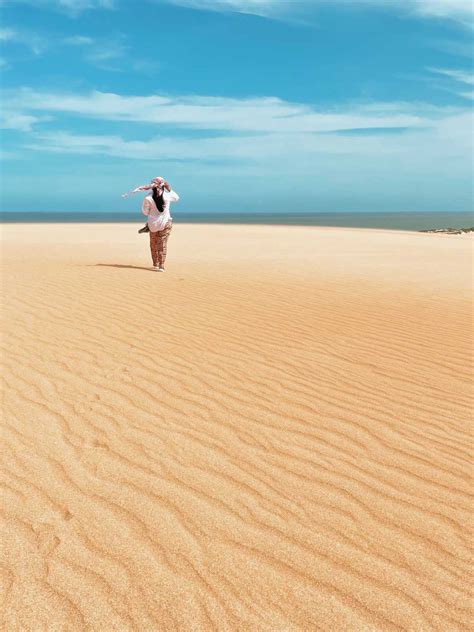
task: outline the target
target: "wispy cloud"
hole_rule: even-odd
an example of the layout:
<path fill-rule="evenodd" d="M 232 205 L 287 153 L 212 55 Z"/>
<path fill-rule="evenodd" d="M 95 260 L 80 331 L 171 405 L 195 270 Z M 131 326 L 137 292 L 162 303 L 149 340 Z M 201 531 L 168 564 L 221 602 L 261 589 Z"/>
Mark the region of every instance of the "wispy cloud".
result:
<path fill-rule="evenodd" d="M 383 179 L 386 192 L 392 191 L 401 174 L 405 174 L 404 180 L 412 179 L 411 174 L 430 182 L 436 177 L 446 176 L 446 164 L 450 164 L 450 169 L 465 174 L 470 164 L 471 144 L 465 132 L 473 123 L 472 112 L 450 113 L 434 122 L 431 128 L 414 128 L 407 132 L 395 134 L 380 130 L 377 135 L 311 134 L 304 133 L 284 134 L 277 132 L 259 136 L 247 135 L 224 136 L 215 138 L 176 137 L 168 135 L 151 135 L 146 139 L 126 139 L 118 135 L 90 135 L 59 131 L 29 133 L 24 150 L 31 152 L 47 152 L 61 155 L 104 156 L 125 161 L 131 165 L 139 162 L 186 165 L 195 165 L 201 175 L 210 174 L 214 180 L 234 173 L 253 175 L 257 173 L 259 178 L 274 178 L 276 174 L 284 174 L 289 178 L 305 182 L 318 182 L 318 192 L 340 180 L 353 182 L 372 181 L 372 186 L 378 188 L 378 178 Z"/>
<path fill-rule="evenodd" d="M 153 60 L 146 60 L 130 54 L 130 46 L 126 43 L 126 39 L 124 35 L 117 35 L 112 39 L 94 39 L 90 37 L 82 35 L 77 35 L 63 39 L 63 44 L 72 46 L 83 49 L 83 57 L 85 61 L 103 70 L 117 72 L 121 72 L 130 69 L 138 73 L 142 72 L 151 73 L 156 72 L 159 68 L 159 64 Z"/>
<path fill-rule="evenodd" d="M 463 70 L 452 69 L 434 68 L 430 68 L 429 71 L 436 73 L 446 76 L 459 82 L 471 85 L 474 85 L 474 74 L 467 72 Z"/>
<path fill-rule="evenodd" d="M 68 45 L 77 46 L 86 46 L 90 45 L 95 41 L 91 37 L 87 36 L 80 35 L 76 35 L 70 37 L 64 38 L 63 42 Z"/>
<path fill-rule="evenodd" d="M 459 90 L 459 83 L 470 86 L 474 86 L 474 74 L 464 71 L 466 70 L 437 68 L 429 68 L 430 72 L 446 77 L 456 83 L 456 89 L 452 91 L 464 98 L 472 100 L 474 99 L 474 90 L 464 91 L 466 90 Z"/>
<path fill-rule="evenodd" d="M 98 92 L 74 95 L 24 89 L 6 94 L 9 110 L 27 118 L 16 122 L 16 128 L 29 132 L 23 146 L 27 151 L 104 156 L 133 161 L 155 161 L 198 162 L 200 166 L 213 163 L 216 173 L 225 171 L 232 164 L 239 164 L 239 170 L 253 164 L 261 175 L 277 169 L 310 176 L 316 167 L 328 170 L 328 160 L 336 168 L 341 161 L 355 169 L 360 161 L 376 166 L 381 161 L 392 161 L 397 169 L 427 169 L 436 160 L 439 168 L 447 159 L 452 164 L 467 165 L 471 154 L 471 141 L 466 131 L 472 124 L 472 112 L 460 108 L 431 106 L 426 104 L 392 103 L 373 103 L 369 105 L 348 105 L 333 110 L 319 111 L 305 104 L 291 103 L 274 97 L 245 99 L 232 99 L 213 96 L 172 97 L 168 96 L 128 96 Z M 77 133 L 73 122 L 71 131 L 63 128 L 62 114 L 67 114 L 68 126 L 73 116 L 104 121 L 126 121 L 125 132 L 117 135 Z M 40 120 L 43 116 L 55 118 L 51 125 Z M 143 123 L 148 123 L 148 137 L 143 139 Z"/>
<path fill-rule="evenodd" d="M 267 17 L 283 14 L 292 8 L 292 3 L 294 9 L 296 4 L 307 4 L 304 2 L 298 2 L 298 0 L 293 0 L 293 3 L 289 0 L 166 0 L 171 4 L 200 10 L 219 11 L 217 12 L 227 11 L 251 14 Z"/>
<path fill-rule="evenodd" d="M 22 31 L 10 28 L 1 28 L 0 33 L 0 42 L 7 44 L 20 44 L 26 46 L 36 55 L 42 54 L 46 51 L 56 51 L 61 46 L 69 46 L 80 50 L 83 60 L 103 70 L 118 72 L 131 69 L 136 72 L 154 73 L 159 69 L 159 64 L 153 60 L 146 60 L 134 55 L 129 55 L 130 47 L 124 34 L 115 33 L 113 37 L 94 38 L 83 34 L 78 34 L 62 38 L 56 38 L 46 33 L 33 33 L 29 31 Z M 128 55 L 127 64 L 122 63 Z M 8 65 L 5 59 L 3 66 Z"/>
<path fill-rule="evenodd" d="M 25 89 L 7 92 L 6 98 L 11 105 L 19 110 L 31 112 L 66 113 L 84 117 L 114 121 L 125 121 L 172 127 L 230 132 L 281 133 L 315 133 L 339 131 L 354 129 L 419 127 L 428 124 L 431 118 L 438 117 L 438 108 L 408 104 L 374 104 L 318 110 L 309 105 L 289 102 L 276 97 L 234 98 L 211 96 L 165 96 L 161 95 L 131 96 L 95 91 L 84 94 L 69 94 Z M 430 118 L 425 113 L 430 111 Z"/>
<path fill-rule="evenodd" d="M 45 51 L 48 46 L 48 42 L 45 38 L 29 30 L 19 30 L 7 27 L 0 29 L 0 41 L 6 44 L 20 44 L 30 49 L 35 55 L 39 55 Z"/>
<path fill-rule="evenodd" d="M 40 117 L 7 109 L 3 109 L 1 113 L 1 123 L 0 128 L 5 129 L 16 130 L 24 132 L 31 132 L 33 125 L 41 121 L 49 120 L 51 118 L 46 116 Z"/>
<path fill-rule="evenodd" d="M 406 4 L 409 9 L 411 3 L 413 6 L 412 10 L 421 15 L 429 17 L 446 18 L 453 19 L 467 26 L 473 27 L 474 7 L 472 0 L 413 0 L 410 2 L 406 0 L 402 1 L 398 0 L 400 4 Z"/>
<path fill-rule="evenodd" d="M 307 11 L 325 5 L 330 5 L 371 6 L 377 6 L 422 16 L 454 19 L 466 25 L 472 25 L 473 19 L 473 6 L 471 0 L 154 0 L 161 2 L 203 10 L 220 11 L 229 11 L 252 14 L 267 17 L 279 17 L 283 15 L 300 11 Z M 74 16 L 88 10 L 101 9 L 113 9 L 120 5 L 120 0 L 13 0 L 18 3 L 43 8 L 47 8 L 62 11 Z M 12 0 L 3 0 L 4 4 L 8 5 Z"/>
<path fill-rule="evenodd" d="M 111 62 L 123 58 L 129 48 L 124 43 L 123 37 L 110 40 L 104 39 L 100 40 L 94 39 L 88 36 L 80 35 L 75 35 L 63 39 L 63 44 L 83 49 L 84 51 L 84 60 L 100 68 L 113 71 L 118 69 Z"/>
<path fill-rule="evenodd" d="M 15 32 L 13 29 L 7 28 L 1 28 L 0 31 L 0 41 L 4 42 L 11 41 L 15 39 Z"/>
<path fill-rule="evenodd" d="M 115 0 L 36 0 L 44 3 L 42 4 L 54 5 L 74 11 L 81 11 L 91 9 L 113 9 L 116 5 Z"/>
<path fill-rule="evenodd" d="M 472 41 L 470 38 L 465 41 L 444 39 L 434 39 L 430 42 L 428 42 L 432 47 L 452 56 L 466 58 L 472 61 L 473 57 L 473 46 Z"/>
<path fill-rule="evenodd" d="M 229 11 L 252 14 L 267 17 L 281 17 L 286 14 L 309 11 L 325 5 L 349 5 L 353 8 L 358 6 L 363 7 L 374 6 L 425 17 L 432 17 L 456 20 L 466 26 L 472 26 L 473 16 L 473 5 L 471 0 L 165 0 L 170 3 L 181 6 L 204 10 L 221 11 Z"/>
<path fill-rule="evenodd" d="M 94 45 L 89 46 L 85 55 L 85 60 L 105 70 L 120 70 L 120 67 L 114 66 L 112 62 L 123 59 L 128 49 L 128 48 L 122 41 L 116 40 L 95 42 Z"/>
<path fill-rule="evenodd" d="M 116 4 L 115 0 L 15 0 L 15 4 L 22 4 L 40 8 L 56 10 L 73 16 L 77 16 L 84 11 L 98 9 L 111 9 L 115 8 Z M 7 5 L 13 2 L 11 0 L 4 0 L 3 4 Z"/>

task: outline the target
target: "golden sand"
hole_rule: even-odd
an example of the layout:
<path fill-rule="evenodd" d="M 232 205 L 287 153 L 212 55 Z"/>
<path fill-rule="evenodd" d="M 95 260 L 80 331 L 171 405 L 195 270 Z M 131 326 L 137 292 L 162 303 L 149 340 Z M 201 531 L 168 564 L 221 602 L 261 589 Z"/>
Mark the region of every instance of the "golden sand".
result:
<path fill-rule="evenodd" d="M 471 369 L 471 240 L 452 236 L 371 230 L 256 226 L 177 226 L 170 237 L 167 273 L 150 272 L 147 235 L 138 236 L 134 225 L 8 225 L 3 227 L 3 282 L 6 298 L 3 310 L 4 406 L 2 500 L 5 530 L 3 540 L 4 630 L 59 631 L 306 631 L 439 630 L 443 632 L 471 629 L 469 583 L 471 530 L 470 462 L 472 406 Z"/>

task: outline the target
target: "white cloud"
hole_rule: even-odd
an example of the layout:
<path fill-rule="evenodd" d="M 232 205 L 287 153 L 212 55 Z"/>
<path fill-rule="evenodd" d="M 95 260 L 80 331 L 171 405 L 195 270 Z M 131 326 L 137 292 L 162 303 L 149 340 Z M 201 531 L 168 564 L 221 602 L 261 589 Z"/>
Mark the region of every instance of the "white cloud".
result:
<path fill-rule="evenodd" d="M 447 18 L 456 20 L 466 25 L 472 25 L 474 10 L 472 0 L 154 0 L 161 2 L 203 10 L 240 12 L 268 17 L 277 17 L 300 11 L 307 11 L 325 5 L 341 5 L 378 6 L 427 17 Z M 86 10 L 103 9 L 113 9 L 120 5 L 118 0 L 14 0 L 18 3 L 64 11 L 72 15 L 77 15 Z M 6 5 L 12 0 L 3 0 Z"/>
<path fill-rule="evenodd" d="M 474 9 L 472 0 L 333 0 L 335 3 L 365 6 L 378 6 L 392 10 L 396 10 L 420 16 L 435 18 L 453 19 L 464 24 L 471 24 L 474 16 Z M 316 0 L 320 2 L 325 2 L 325 0 Z"/>
<path fill-rule="evenodd" d="M 87 46 L 92 44 L 94 40 L 91 38 L 87 36 L 79 35 L 68 37 L 63 40 L 64 44 L 75 46 Z"/>
<path fill-rule="evenodd" d="M 82 51 L 82 56 L 85 61 L 103 70 L 114 71 L 114 72 L 131 69 L 135 72 L 153 73 L 157 71 L 159 67 L 158 62 L 141 59 L 134 56 L 127 60 L 127 64 L 114 64 L 117 60 L 121 61 L 126 57 L 129 47 L 126 43 L 126 38 L 124 34 L 115 33 L 113 38 L 96 39 L 80 34 L 59 39 L 47 35 L 15 30 L 10 28 L 2 28 L 0 32 L 0 40 L 9 43 L 18 43 L 28 47 L 37 55 L 43 53 L 46 49 L 55 50 L 61 45 L 70 46 Z"/>
<path fill-rule="evenodd" d="M 369 6 L 377 6 L 420 16 L 453 19 L 463 24 L 472 26 L 473 18 L 473 5 L 471 0 L 165 0 L 173 4 L 181 6 L 204 10 L 223 11 L 230 11 L 253 14 L 268 17 L 280 17 L 286 14 L 311 10 L 324 5 L 332 5 Z"/>
<path fill-rule="evenodd" d="M 103 42 L 98 42 L 93 46 L 89 47 L 88 51 L 85 57 L 86 60 L 105 69 L 114 70 L 114 68 L 107 64 L 112 61 L 124 57 L 127 50 L 127 47 L 122 43 L 118 41 L 105 41 Z"/>
<path fill-rule="evenodd" d="M 412 0 L 413 10 L 419 14 L 432 17 L 447 18 L 451 18 L 472 26 L 474 7 L 472 0 Z M 404 2 L 409 6 L 411 2 Z"/>
<path fill-rule="evenodd" d="M 81 35 L 77 35 L 63 39 L 64 44 L 84 49 L 84 60 L 104 70 L 116 70 L 110 62 L 121 58 L 125 55 L 127 48 L 123 43 L 117 40 L 108 41 L 106 40 L 95 40 L 90 37 Z"/>
<path fill-rule="evenodd" d="M 10 41 L 15 39 L 15 32 L 13 29 L 7 28 L 4 28 L 0 29 L 0 41 Z"/>
<path fill-rule="evenodd" d="M 321 112 L 306 104 L 292 103 L 273 97 L 246 98 L 238 99 L 209 96 L 174 97 L 161 95 L 143 96 L 126 96 L 95 91 L 87 94 L 69 94 L 23 89 L 6 93 L 5 97 L 12 107 L 22 111 L 56 113 L 66 113 L 88 118 L 145 123 L 163 127 L 174 127 L 238 133 L 317 133 L 356 129 L 424 127 L 439 115 L 437 108 L 408 104 L 376 104 L 329 109 Z"/>
<path fill-rule="evenodd" d="M 37 55 L 41 54 L 48 48 L 56 48 L 60 44 L 74 47 L 80 49 L 84 49 L 84 60 L 105 70 L 117 70 L 109 63 L 124 56 L 129 48 L 123 43 L 123 38 L 116 37 L 114 40 L 97 40 L 88 36 L 78 35 L 67 37 L 60 40 L 49 38 L 44 34 L 40 35 L 36 33 L 22 32 L 11 29 L 2 29 L 0 32 L 0 41 L 18 43 L 27 46 Z M 136 60 L 136 64 L 140 63 Z"/>
<path fill-rule="evenodd" d="M 157 72 L 159 68 L 159 63 L 153 60 L 147 60 L 138 58 L 134 55 L 127 55 L 130 49 L 126 43 L 124 35 L 116 35 L 114 40 L 98 40 L 87 36 L 78 35 L 62 39 L 63 44 L 84 49 L 84 60 L 94 65 L 103 70 L 118 72 L 129 70 L 139 73 L 143 72 L 148 74 Z M 115 64 L 112 62 L 122 61 L 127 57 L 126 63 Z"/>
<path fill-rule="evenodd" d="M 41 54 L 48 46 L 46 39 L 33 32 L 25 30 L 21 31 L 7 27 L 0 29 L 0 41 L 7 43 L 15 43 L 23 45 L 31 49 L 35 55 Z"/>
<path fill-rule="evenodd" d="M 235 99 L 207 96 L 178 97 L 162 96 L 127 96 L 96 92 L 87 94 L 69 95 L 24 89 L 6 96 L 9 109 L 31 119 L 16 120 L 16 127 L 30 131 L 23 147 L 28 151 L 91 156 L 106 156 L 136 163 L 140 161 L 199 165 L 199 172 L 228 175 L 236 169 L 241 173 L 252 171 L 260 178 L 271 177 L 274 172 L 291 174 L 296 178 L 329 178 L 333 183 L 340 168 L 353 182 L 356 177 L 371 178 L 407 178 L 411 182 L 417 173 L 429 180 L 443 177 L 448 164 L 454 178 L 462 178 L 472 161 L 472 139 L 468 132 L 473 126 L 472 113 L 467 109 L 404 103 L 374 103 L 365 106 L 349 105 L 335 110 L 317 111 L 306 104 L 290 103 L 274 97 L 246 99 Z M 53 130 L 38 119 L 44 116 L 60 117 L 64 113 L 78 117 L 84 117 L 95 121 L 93 128 L 97 130 L 97 121 L 124 121 L 123 134 L 80 134 L 70 129 L 56 129 L 60 123 L 55 119 Z M 143 123 L 148 124 L 149 135 L 143 139 Z"/>
<path fill-rule="evenodd" d="M 465 85 L 474 86 L 474 74 L 467 72 L 463 70 L 454 69 L 428 68 L 431 72 L 447 77 L 453 81 L 457 83 L 461 83 Z M 457 95 L 470 100 L 474 100 L 474 90 L 466 91 L 453 90 Z"/>
<path fill-rule="evenodd" d="M 446 76 L 459 82 L 471 85 L 474 85 L 474 73 L 469 73 L 463 70 L 450 69 L 434 68 L 430 68 L 429 70 L 434 73 L 440 74 Z"/>
<path fill-rule="evenodd" d="M 458 40 L 442 39 L 437 38 L 435 39 L 425 41 L 429 46 L 448 54 L 458 57 L 462 57 L 466 58 L 472 62 L 473 56 L 473 46 L 472 41 L 468 38 L 461 40 L 461 38 L 457 39 Z"/>
<path fill-rule="evenodd" d="M 1 115 L 0 128 L 5 129 L 18 130 L 24 132 L 30 132 L 34 124 L 44 120 L 49 120 L 49 117 L 39 117 L 14 111 L 2 110 Z"/>
<path fill-rule="evenodd" d="M 14 0 L 18 4 L 30 5 L 34 7 L 50 9 L 62 11 L 74 16 L 78 15 L 82 12 L 87 10 L 102 9 L 111 9 L 115 8 L 115 0 Z M 5 4 L 8 5 L 11 0 L 5 0 Z"/>
<path fill-rule="evenodd" d="M 236 178 L 249 178 L 256 196 L 263 200 L 259 185 L 268 188 L 276 175 L 284 174 L 300 192 L 305 191 L 311 200 L 333 199 L 335 190 L 349 209 L 370 193 L 373 209 L 379 203 L 397 206 L 398 200 L 422 193 L 436 204 L 447 182 L 468 201 L 469 190 L 466 184 L 472 164 L 472 112 L 467 109 L 404 103 L 373 103 L 369 105 L 347 105 L 336 110 L 318 111 L 306 104 L 290 103 L 277 98 L 232 99 L 209 96 L 175 97 L 159 95 L 138 97 L 96 92 L 85 94 L 65 94 L 24 89 L 5 94 L 9 114 L 4 126 L 28 133 L 15 144 L 17 153 L 55 154 L 66 163 L 68 156 L 89 156 L 89 163 L 123 172 L 130 181 L 115 194 L 134 186 L 135 174 L 145 169 L 153 175 L 159 162 L 161 172 L 179 174 L 183 181 L 198 183 L 208 177 L 229 198 L 228 183 Z M 80 129 L 104 130 L 106 121 L 123 121 L 119 133 L 77 132 L 77 116 L 82 118 Z M 54 117 L 54 129 L 46 117 Z M 144 124 L 149 134 L 144 136 Z"/>
<path fill-rule="evenodd" d="M 181 6 L 202 10 L 239 12 L 268 17 L 280 14 L 291 9 L 291 3 L 287 0 L 193 0 L 168 0 L 170 3 Z"/>
<path fill-rule="evenodd" d="M 74 11 L 81 11 L 89 9 L 111 9 L 115 7 L 115 0 L 42 0 L 42 4 L 54 5 Z"/>
<path fill-rule="evenodd" d="M 316 186 L 317 196 L 324 191 L 331 197 L 336 186 L 341 194 L 357 204 L 357 188 L 366 196 L 367 190 L 383 192 L 387 203 L 403 189 L 410 187 L 415 191 L 455 178 L 465 190 L 466 175 L 472 167 L 472 143 L 465 131 L 473 125 L 472 113 L 464 112 L 448 115 L 428 129 L 414 129 L 401 134 L 382 133 L 373 136 L 334 134 L 282 134 L 277 132 L 258 136 L 231 136 L 212 138 L 175 137 L 168 135 L 151 136 L 145 140 L 127 140 L 117 135 L 81 135 L 65 131 L 31 134 L 28 138 L 27 151 L 48 152 L 64 155 L 103 156 L 122 160 L 135 170 L 138 163 L 163 166 L 162 171 L 176 171 L 177 167 L 190 179 L 198 172 L 201 179 L 208 174 L 219 188 L 220 178 L 249 176 L 253 180 L 269 182 L 278 174 L 283 174 L 297 187 L 297 182 L 306 189 Z"/>
<path fill-rule="evenodd" d="M 472 28 L 474 24 L 474 9 L 472 0 L 154 0 L 160 2 L 196 9 L 223 12 L 227 11 L 251 14 L 265 17 L 278 18 L 287 17 L 296 13 L 306 13 L 321 6 L 328 5 L 372 6 L 385 8 L 391 11 L 397 11 L 418 16 L 454 20 L 463 25 Z M 98 9 L 113 9 L 120 5 L 118 0 L 15 0 L 16 2 L 32 6 L 62 11 L 68 13 L 72 16 L 76 16 L 84 11 Z M 5 4 L 9 4 L 9 0 L 4 0 Z"/>
<path fill-rule="evenodd" d="M 62 131 L 35 134 L 35 143 L 27 145 L 29 149 L 85 155 L 100 154 L 135 160 L 178 160 L 206 162 L 232 160 L 258 162 L 262 164 L 268 160 L 281 160 L 282 156 L 290 154 L 300 160 L 311 154 L 360 154 L 360 139 L 356 140 L 348 137 L 310 136 L 300 133 L 292 135 L 280 134 L 271 134 L 260 137 L 256 140 L 254 136 L 242 136 L 210 138 L 199 138 L 164 136 L 154 136 L 146 140 L 126 140 L 118 136 L 96 135 L 80 135 Z M 380 140 L 365 138 L 362 142 L 365 154 L 371 153 L 380 156 L 386 152 L 386 148 L 380 146 Z"/>

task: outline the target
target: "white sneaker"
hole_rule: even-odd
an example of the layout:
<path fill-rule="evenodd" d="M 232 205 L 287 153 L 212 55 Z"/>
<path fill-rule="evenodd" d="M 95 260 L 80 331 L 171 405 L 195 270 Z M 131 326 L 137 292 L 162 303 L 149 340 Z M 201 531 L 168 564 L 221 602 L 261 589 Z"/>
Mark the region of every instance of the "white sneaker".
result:
<path fill-rule="evenodd" d="M 165 269 L 162 267 L 161 267 L 157 269 L 159 270 L 157 271 L 164 272 L 165 272 Z"/>
<path fill-rule="evenodd" d="M 160 268 L 157 266 L 152 266 L 152 270 L 155 271 L 160 271 Z"/>

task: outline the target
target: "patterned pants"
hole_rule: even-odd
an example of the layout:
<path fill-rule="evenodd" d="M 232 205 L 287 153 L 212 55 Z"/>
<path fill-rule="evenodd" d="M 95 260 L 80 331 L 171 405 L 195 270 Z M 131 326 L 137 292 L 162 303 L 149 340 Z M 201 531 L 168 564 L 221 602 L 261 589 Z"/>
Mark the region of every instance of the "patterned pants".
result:
<path fill-rule="evenodd" d="M 163 230 L 149 233 L 150 239 L 150 248 L 153 264 L 155 266 L 163 267 L 166 259 L 168 238 L 172 229 L 172 222 L 168 220 L 168 222 Z"/>

